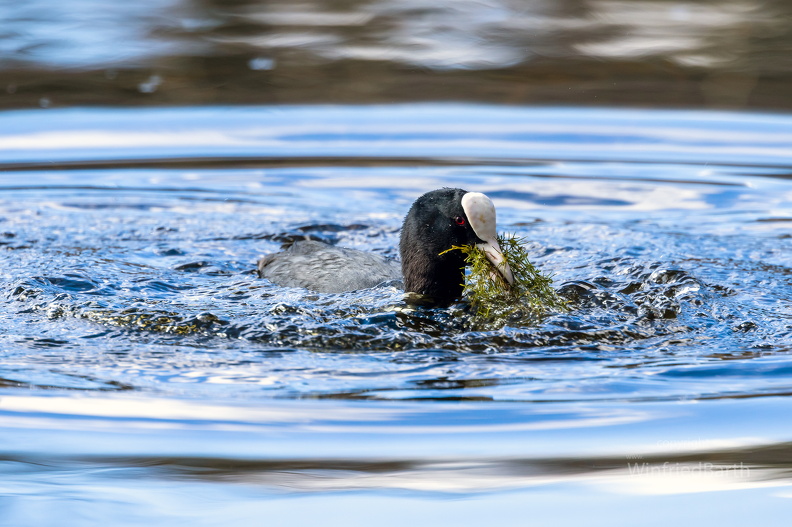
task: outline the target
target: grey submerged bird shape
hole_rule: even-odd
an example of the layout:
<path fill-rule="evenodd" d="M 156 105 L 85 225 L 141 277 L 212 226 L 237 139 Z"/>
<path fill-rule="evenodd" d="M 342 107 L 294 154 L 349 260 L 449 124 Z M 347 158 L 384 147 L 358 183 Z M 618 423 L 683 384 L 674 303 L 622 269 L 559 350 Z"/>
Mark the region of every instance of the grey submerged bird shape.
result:
<path fill-rule="evenodd" d="M 400 249 L 401 263 L 382 256 L 357 250 L 337 247 L 317 241 L 297 241 L 284 251 L 263 257 L 258 263 L 259 276 L 281 286 L 305 288 L 319 292 L 335 293 L 373 287 L 383 282 L 402 279 L 405 291 L 420 294 L 440 304 L 448 304 L 459 298 L 463 292 L 465 257 L 461 251 L 444 252 L 455 246 L 478 245 L 508 283 L 513 283 L 513 275 L 497 241 L 496 212 L 492 202 L 485 194 L 457 189 L 444 188 L 426 193 L 414 202 L 404 220 L 400 236 Z"/>

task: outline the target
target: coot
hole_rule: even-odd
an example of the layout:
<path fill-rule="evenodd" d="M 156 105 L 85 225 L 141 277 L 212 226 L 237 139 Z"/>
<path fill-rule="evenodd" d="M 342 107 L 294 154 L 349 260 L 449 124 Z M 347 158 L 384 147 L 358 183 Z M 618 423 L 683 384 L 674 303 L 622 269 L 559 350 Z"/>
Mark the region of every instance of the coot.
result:
<path fill-rule="evenodd" d="M 373 287 L 383 282 L 401 278 L 406 292 L 418 293 L 440 304 L 447 304 L 460 297 L 463 289 L 465 260 L 461 251 L 443 252 L 454 246 L 475 244 L 485 251 L 488 258 L 507 281 L 513 284 L 513 276 L 497 241 L 495 208 L 491 200 L 484 194 L 460 189 L 445 188 L 425 193 L 414 202 L 405 218 L 401 231 L 400 246 L 401 264 L 381 256 L 356 250 L 336 247 L 318 241 L 298 241 L 283 251 L 263 257 L 258 263 L 259 276 L 281 286 L 306 288 L 314 291 L 333 293 Z"/>

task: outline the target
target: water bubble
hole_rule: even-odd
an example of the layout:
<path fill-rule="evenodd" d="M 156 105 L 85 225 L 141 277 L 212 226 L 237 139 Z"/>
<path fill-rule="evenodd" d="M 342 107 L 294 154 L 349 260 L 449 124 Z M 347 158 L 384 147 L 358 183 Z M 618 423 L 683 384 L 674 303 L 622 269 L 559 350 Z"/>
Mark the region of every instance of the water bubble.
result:
<path fill-rule="evenodd" d="M 275 60 L 270 58 L 262 57 L 256 57 L 248 61 L 248 66 L 251 70 L 260 71 L 272 70 L 275 66 Z"/>
<path fill-rule="evenodd" d="M 139 92 L 148 94 L 156 92 L 156 91 L 163 82 L 162 76 L 154 74 L 149 77 L 146 81 L 139 84 L 138 87 Z"/>

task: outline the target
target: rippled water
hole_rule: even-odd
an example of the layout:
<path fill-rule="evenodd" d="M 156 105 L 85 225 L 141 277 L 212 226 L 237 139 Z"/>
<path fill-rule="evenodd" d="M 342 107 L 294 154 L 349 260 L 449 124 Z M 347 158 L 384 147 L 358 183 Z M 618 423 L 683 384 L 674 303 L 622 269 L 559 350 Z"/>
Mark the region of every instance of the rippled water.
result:
<path fill-rule="evenodd" d="M 437 105 L 28 111 L 0 113 L 0 276 L 3 286 L 0 380 L 0 520 L 10 525 L 76 525 L 190 522 L 199 525 L 260 524 L 261 515 L 283 524 L 331 523 L 400 525 L 407 522 L 524 525 L 526 518 L 568 526 L 591 520 L 624 525 L 666 525 L 669 521 L 784 524 L 789 505 L 792 427 L 788 424 L 792 341 L 792 223 L 792 117 L 766 114 Z M 411 202 L 423 192 L 446 185 L 484 192 L 497 203 L 500 229 L 526 237 L 535 264 L 551 274 L 574 310 L 539 321 L 496 327 L 471 325 L 462 305 L 445 310 L 409 309 L 395 286 L 335 295 L 276 287 L 254 274 L 255 261 L 288 239 L 309 237 L 395 256 L 400 223 Z"/>
<path fill-rule="evenodd" d="M 634 105 L 669 107 L 792 108 L 788 94 L 792 73 L 789 50 L 792 45 L 792 6 L 786 0 L 457 0 L 450 2 L 371 0 L 322 1 L 308 0 L 149 0 L 123 3 L 100 0 L 31 0 L 0 4 L 0 108 L 58 107 L 80 105 L 176 105 L 340 102 L 344 103 L 463 100 L 511 104 Z"/>

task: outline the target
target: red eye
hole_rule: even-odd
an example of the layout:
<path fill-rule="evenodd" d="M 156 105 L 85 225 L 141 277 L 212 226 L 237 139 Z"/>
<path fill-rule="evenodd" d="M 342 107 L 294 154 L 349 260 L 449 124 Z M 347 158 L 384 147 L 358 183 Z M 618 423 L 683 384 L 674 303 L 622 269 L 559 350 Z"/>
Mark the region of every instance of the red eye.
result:
<path fill-rule="evenodd" d="M 454 218 L 454 220 L 457 225 L 461 226 L 465 225 L 466 221 L 464 217 L 458 216 Z"/>

